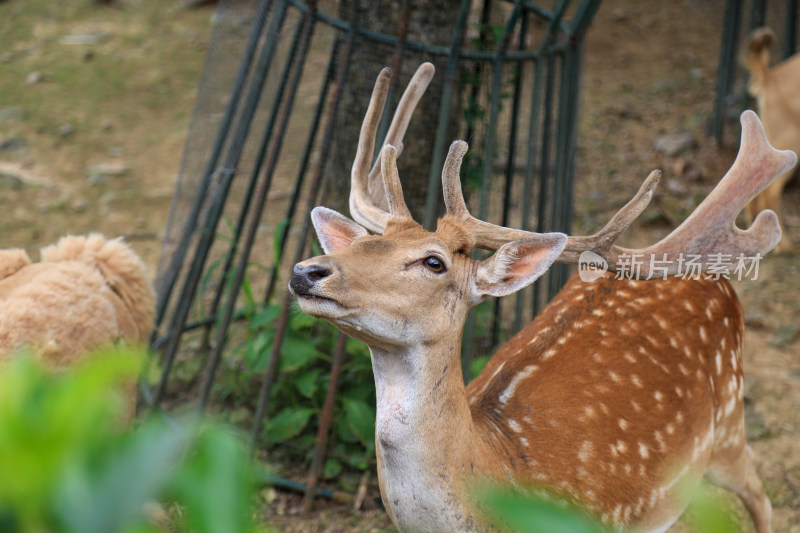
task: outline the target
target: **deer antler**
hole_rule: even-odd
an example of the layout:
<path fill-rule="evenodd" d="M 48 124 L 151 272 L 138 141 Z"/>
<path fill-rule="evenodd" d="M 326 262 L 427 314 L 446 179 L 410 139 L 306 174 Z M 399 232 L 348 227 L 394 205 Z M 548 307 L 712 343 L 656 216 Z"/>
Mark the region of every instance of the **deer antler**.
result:
<path fill-rule="evenodd" d="M 583 252 L 593 252 L 607 261 L 611 270 L 623 270 L 632 258 L 641 258 L 636 276 L 647 277 L 652 275 L 652 260 L 658 260 L 660 275 L 679 272 L 682 255 L 695 256 L 697 269 L 707 271 L 713 254 L 715 265 L 730 264 L 740 256 L 750 257 L 769 252 L 779 241 L 781 232 L 777 216 L 770 210 L 761 212 L 749 229 L 741 230 L 735 226 L 736 215 L 776 177 L 795 165 L 796 156 L 793 152 L 777 150 L 770 146 L 760 121 L 753 111 L 746 111 L 741 115 L 742 139 L 738 156 L 719 184 L 681 225 L 660 242 L 643 249 L 629 249 L 616 246 L 615 241 L 649 205 L 661 176 L 658 170 L 651 172 L 634 197 L 599 232 L 589 236 L 570 236 L 558 262 L 577 263 Z M 397 173 L 396 158 L 402 150 L 402 140 L 413 113 L 434 74 L 434 66 L 424 62 L 413 76 L 400 101 L 387 133 L 380 160 L 370 169 L 376 134 L 391 79 L 391 70 L 385 67 L 378 76 L 362 126 L 351 178 L 350 210 L 354 219 L 371 232 L 382 233 L 391 218 L 412 218 L 405 202 Z M 493 251 L 508 242 L 533 237 L 536 233 L 498 226 L 477 219 L 468 212 L 462 193 L 459 174 L 461 164 L 468 147 L 465 141 L 456 141 L 451 145 L 442 173 L 444 196 L 448 214 L 463 224 L 473 236 L 477 247 Z M 376 179 L 379 171 L 384 179 Z"/>
<path fill-rule="evenodd" d="M 396 168 L 396 158 L 398 153 L 402 151 L 402 141 L 412 115 L 434 74 L 435 70 L 431 63 L 423 63 L 414 74 L 402 96 L 389 127 L 381 154 L 381 161 L 377 162 L 373 168 L 369 170 L 379 122 L 386 99 L 392 74 L 390 68 L 384 68 L 377 78 L 372 95 L 361 129 L 356 156 L 353 164 L 351 177 L 350 210 L 354 220 L 369 230 L 378 233 L 383 233 L 388 221 L 395 216 L 411 218 L 403 199 Z M 376 179 L 377 173 L 383 169 L 384 181 Z M 388 187 L 387 182 L 396 182 L 396 186 Z M 394 170 L 394 176 L 387 176 L 386 172 Z M 391 154 L 387 152 L 387 147 L 391 148 Z M 386 197 L 391 192 L 391 198 Z"/>
<path fill-rule="evenodd" d="M 777 150 L 770 145 L 761 122 L 753 111 L 747 110 L 741 114 L 742 133 L 739 152 L 733 164 L 717 186 L 684 222 L 670 234 L 659 242 L 642 250 L 619 249 L 626 254 L 638 253 L 648 257 L 665 256 L 675 266 L 680 254 L 704 256 L 704 262 L 709 254 L 733 257 L 737 255 L 751 256 L 767 253 L 777 245 L 781 236 L 781 228 L 776 214 L 770 210 L 764 210 L 757 216 L 750 228 L 743 230 L 736 227 L 735 221 L 737 214 L 778 176 L 793 168 L 797 161 L 797 154 L 788 150 Z"/>
<path fill-rule="evenodd" d="M 713 255 L 716 259 L 725 258 L 731 264 L 739 255 L 752 256 L 769 252 L 780 239 L 781 231 L 776 214 L 768 209 L 758 215 L 750 229 L 742 230 L 735 226 L 735 219 L 738 213 L 776 177 L 794 166 L 797 158 L 793 152 L 777 150 L 770 146 L 762 125 L 756 114 L 747 110 L 741 115 L 742 139 L 739 153 L 731 168 L 712 192 L 680 226 L 660 242 L 643 249 L 628 249 L 613 245 L 617 239 L 643 211 L 650 202 L 661 175 L 660 171 L 652 171 L 634 198 L 620 210 L 602 230 L 592 236 L 571 236 L 558 261 L 566 263 L 577 263 L 581 253 L 588 251 L 596 253 L 607 261 L 611 270 L 623 269 L 627 258 L 655 259 L 662 265 L 668 265 L 666 274 L 675 274 L 680 269 L 680 254 L 698 256 L 700 270 L 706 271 Z M 451 146 L 443 171 L 443 190 L 448 213 L 467 227 L 475 238 L 477 247 L 494 251 L 505 243 L 535 235 L 529 232 L 497 226 L 474 218 L 469 213 L 464 202 L 459 179 L 459 169 L 468 145 L 464 141 L 456 141 Z M 637 274 L 641 277 L 647 277 L 653 273 L 645 260 Z M 658 274 L 665 274 L 664 266 L 660 266 Z M 716 265 L 725 262 L 715 260 Z"/>

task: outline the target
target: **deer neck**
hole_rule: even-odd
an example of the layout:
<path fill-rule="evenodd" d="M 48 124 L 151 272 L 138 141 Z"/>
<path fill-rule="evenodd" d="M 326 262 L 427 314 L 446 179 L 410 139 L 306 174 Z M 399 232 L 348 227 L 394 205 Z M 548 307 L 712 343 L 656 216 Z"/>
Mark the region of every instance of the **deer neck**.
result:
<path fill-rule="evenodd" d="M 401 530 L 426 531 L 455 530 L 470 530 L 473 524 L 465 522 L 470 513 L 457 502 L 474 463 L 474 429 L 460 366 L 461 330 L 435 342 L 391 352 L 371 348 L 377 396 L 376 443 L 379 476 L 385 505 Z"/>

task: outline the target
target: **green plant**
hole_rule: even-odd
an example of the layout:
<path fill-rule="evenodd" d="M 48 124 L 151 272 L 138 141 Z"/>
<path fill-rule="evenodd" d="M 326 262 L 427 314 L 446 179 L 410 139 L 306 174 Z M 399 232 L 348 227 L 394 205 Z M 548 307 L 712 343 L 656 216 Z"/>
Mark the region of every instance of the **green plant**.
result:
<path fill-rule="evenodd" d="M 607 532 L 590 515 L 578 507 L 549 496 L 545 490 L 533 490 L 528 494 L 522 494 L 511 487 L 492 485 L 486 485 L 476 490 L 475 499 L 487 520 L 494 525 L 500 526 L 501 530 L 518 533 L 602 533 Z"/>
<path fill-rule="evenodd" d="M 322 410 L 331 374 L 331 364 L 339 333 L 330 325 L 293 309 L 288 316 L 288 327 L 281 343 L 279 354 L 278 377 L 272 386 L 259 443 L 269 449 L 271 458 L 289 464 L 308 464 L 316 439 L 318 417 Z M 284 306 L 263 302 L 255 294 L 248 274 L 243 282 L 238 313 L 244 320 L 236 322 L 231 328 L 229 346 L 220 377 L 215 386 L 215 403 L 226 407 L 232 422 L 245 425 L 251 423 L 262 375 L 268 368 L 276 337 L 276 332 Z M 369 467 L 374 457 L 375 396 L 371 364 L 367 347 L 348 338 L 345 345 L 345 356 L 339 375 L 337 400 L 334 407 L 328 444 L 328 455 L 322 475 L 329 479 L 338 476 L 344 469 L 363 470 Z M 286 224 L 281 223 L 276 228 L 274 237 L 277 242 Z M 280 264 L 281 249 L 274 247 L 274 263 Z"/>
<path fill-rule="evenodd" d="M 291 312 L 289 319 L 289 325 L 281 346 L 278 370 L 279 377 L 273 385 L 269 401 L 270 411 L 264 422 L 262 441 L 272 452 L 273 457 L 308 461 L 315 440 L 317 415 L 321 412 L 331 374 L 331 364 L 338 333 L 333 327 L 299 312 Z M 375 396 L 371 364 L 366 346 L 348 338 L 345 345 L 345 359 L 340 370 L 337 400 L 332 418 L 328 457 L 323 474 L 327 478 L 337 476 L 345 466 L 360 470 L 367 469 L 374 455 Z M 276 325 L 282 310 L 279 305 L 253 305 L 252 318 L 247 321 L 246 339 L 233 350 L 228 361 L 238 375 L 227 380 L 250 380 L 266 370 L 275 340 Z"/>
<path fill-rule="evenodd" d="M 236 434 L 218 425 L 196 420 L 176 423 L 157 416 L 144 419 L 133 429 L 125 422 L 126 400 L 119 392 L 134 380 L 143 360 L 143 354 L 120 348 L 88 357 L 84 363 L 65 373 L 46 372 L 30 356 L 15 356 L 0 367 L 0 469 L 4 476 L 0 488 L 0 532 L 114 533 L 159 531 L 145 516 L 146 503 L 158 500 L 175 502 L 184 512 L 185 522 L 177 527 L 199 533 L 234 533 L 254 530 L 250 522 L 251 493 L 253 488 L 252 467 Z"/>
<path fill-rule="evenodd" d="M 474 493 L 474 499 L 488 521 L 503 531 L 518 533 L 607 533 L 609 530 L 601 525 L 597 519 L 580 507 L 556 496 L 545 489 L 531 488 L 522 494 L 517 487 L 490 484 L 477 487 Z M 740 527 L 720 506 L 704 485 L 698 490 L 686 494 L 692 498 L 687 513 L 692 526 L 691 530 L 706 533 L 733 533 L 740 531 Z"/>

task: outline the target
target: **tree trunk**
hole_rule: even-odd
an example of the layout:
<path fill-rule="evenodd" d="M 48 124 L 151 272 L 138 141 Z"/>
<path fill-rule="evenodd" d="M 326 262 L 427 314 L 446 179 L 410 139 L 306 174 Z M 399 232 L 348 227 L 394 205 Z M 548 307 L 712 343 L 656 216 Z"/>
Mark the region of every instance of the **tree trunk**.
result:
<path fill-rule="evenodd" d="M 420 63 L 431 60 L 437 68 L 437 74 L 415 112 L 404 139 L 404 149 L 398 161 L 406 202 L 416 221 L 422 222 L 424 215 L 425 199 L 438 120 L 446 58 L 435 57 L 406 49 L 396 55 L 397 47 L 368 40 L 364 37 L 357 37 L 352 57 L 346 86 L 343 91 L 336 126 L 336 134 L 327 168 L 330 185 L 326 202 L 332 207 L 347 214 L 350 172 L 355 153 L 361 124 L 375 80 L 381 68 L 388 66 L 396 69 L 399 65 L 384 113 L 391 116 L 406 84 Z M 461 0 L 341 0 L 340 15 L 344 20 L 355 21 L 359 27 L 372 32 L 396 36 L 402 34 L 407 8 L 406 40 L 431 45 L 451 47 Z M 452 105 L 447 140 L 456 138 L 460 106 Z M 380 136 L 376 144 L 383 142 Z"/>

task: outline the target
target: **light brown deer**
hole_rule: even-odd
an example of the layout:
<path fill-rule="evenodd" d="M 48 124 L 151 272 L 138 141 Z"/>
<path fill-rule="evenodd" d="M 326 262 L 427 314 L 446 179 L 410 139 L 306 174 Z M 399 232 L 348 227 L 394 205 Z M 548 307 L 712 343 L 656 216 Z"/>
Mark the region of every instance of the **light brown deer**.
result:
<path fill-rule="evenodd" d="M 756 100 L 758 111 L 770 142 L 778 148 L 800 152 L 800 53 L 795 55 L 775 65 L 770 68 L 770 49 L 776 37 L 769 28 L 758 28 L 748 35 L 742 56 L 742 61 L 750 73 L 748 91 Z M 780 215 L 782 190 L 795 172 L 796 168 L 792 167 L 775 179 L 768 188 L 746 207 L 749 218 L 764 209 L 770 209 Z M 785 230 L 775 251 L 782 253 L 793 252 L 793 246 Z"/>
<path fill-rule="evenodd" d="M 379 162 L 370 170 L 376 130 L 391 74 L 385 69 L 379 76 L 363 125 L 352 172 L 351 213 L 358 223 L 322 206 L 314 209 L 311 216 L 326 255 L 297 263 L 289 285 L 303 311 L 328 321 L 370 347 L 377 392 L 376 446 L 380 489 L 388 514 L 402 531 L 481 531 L 495 527 L 479 515 L 469 493 L 476 482 L 491 480 L 552 489 L 559 497 L 578 503 L 616 530 L 664 531 L 678 518 L 703 474 L 740 495 L 760 533 L 769 532 L 771 508 L 758 477 L 744 433 L 742 358 L 743 313 L 727 280 L 620 280 L 610 273 L 588 284 L 574 277 L 536 320 L 500 349 L 477 379 L 465 387 L 460 362 L 462 332 L 469 309 L 487 297 L 511 294 L 534 281 L 555 261 L 574 262 L 588 249 L 602 256 L 614 270 L 621 269 L 626 255 L 646 253 L 675 264 L 681 252 L 704 254 L 703 268 L 709 269 L 708 253 L 762 255 L 776 245 L 781 233 L 775 213 L 763 212 L 747 232 L 734 227 L 733 218 L 773 177 L 795 163 L 795 154 L 772 150 L 754 113 L 744 113 L 742 151 L 720 184 L 684 223 L 661 242 L 644 250 L 624 250 L 613 243 L 650 201 L 659 175 L 654 171 L 636 196 L 597 235 L 571 238 L 559 233 L 538 234 L 494 226 L 471 217 L 464 203 L 457 174 L 467 145 L 459 140 L 452 145 L 442 173 L 448 213 L 430 233 L 413 221 L 404 202 L 395 161 L 406 125 L 434 70 L 426 63 L 412 79 L 392 121 Z M 480 262 L 469 256 L 474 246 L 496 252 Z"/>

